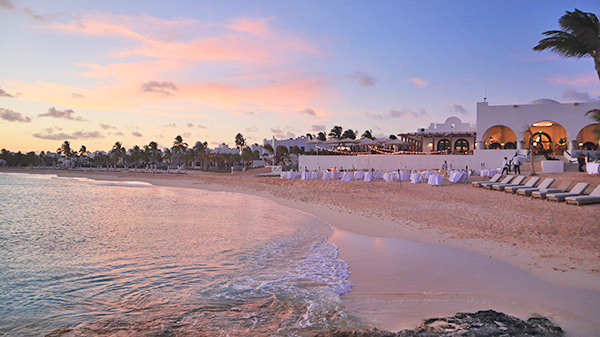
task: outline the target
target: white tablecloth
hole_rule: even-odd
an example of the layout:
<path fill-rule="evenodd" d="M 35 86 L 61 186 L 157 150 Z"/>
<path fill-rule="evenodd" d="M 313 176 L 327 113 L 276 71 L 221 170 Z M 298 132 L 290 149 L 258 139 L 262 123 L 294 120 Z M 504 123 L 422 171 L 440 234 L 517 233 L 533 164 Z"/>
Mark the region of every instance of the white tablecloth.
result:
<path fill-rule="evenodd" d="M 586 169 L 589 175 L 590 174 L 600 174 L 600 163 L 598 163 L 588 162 L 586 165 Z"/>
<path fill-rule="evenodd" d="M 498 171 L 494 169 L 484 169 L 483 171 L 482 169 L 480 176 L 483 177 L 493 177 Z"/>
<path fill-rule="evenodd" d="M 336 172 L 332 172 L 332 175 L 333 179 L 341 179 L 344 173 L 345 172 L 338 171 L 334 171 Z"/>
<path fill-rule="evenodd" d="M 347 171 L 349 172 L 343 172 L 341 179 L 341 181 L 351 181 L 353 177 L 353 172 Z"/>
<path fill-rule="evenodd" d="M 355 171 L 354 174 L 354 179 L 359 180 L 365 179 L 364 178 L 365 172 L 363 171 Z"/>
<path fill-rule="evenodd" d="M 373 181 L 373 172 L 367 171 L 369 172 L 365 172 L 364 176 L 364 180 L 365 182 L 369 182 Z"/>
<path fill-rule="evenodd" d="M 375 171 L 373 174 L 374 179 L 383 179 L 384 177 L 385 172 L 383 171 Z"/>
<path fill-rule="evenodd" d="M 306 171 L 301 173 L 301 180 L 310 180 L 311 178 L 311 172 Z"/>
<path fill-rule="evenodd" d="M 410 175 L 410 179 L 411 183 L 415 184 L 420 182 L 420 178 L 421 174 L 420 172 L 415 172 Z"/>
<path fill-rule="evenodd" d="M 453 171 L 448 179 L 451 182 L 456 183 L 460 181 L 463 177 L 463 175 L 466 176 L 466 172 L 458 171 Z"/>
<path fill-rule="evenodd" d="M 429 176 L 434 173 L 428 171 L 424 171 L 423 173 L 422 171 L 419 179 L 421 183 L 427 183 Z"/>
<path fill-rule="evenodd" d="M 391 182 L 398 181 L 399 177 L 399 176 L 398 172 L 385 172 L 383 176 L 383 179 L 387 182 Z"/>
<path fill-rule="evenodd" d="M 439 174 L 430 174 L 428 180 L 428 184 L 430 185 L 437 186 L 441 186 L 442 184 L 442 180 L 443 176 Z"/>
<path fill-rule="evenodd" d="M 408 171 L 400 171 L 399 174 L 399 180 L 410 180 L 410 172 Z"/>
<path fill-rule="evenodd" d="M 313 171 L 311 174 L 311 179 L 319 179 L 319 172 L 317 171 Z"/>
<path fill-rule="evenodd" d="M 326 172 L 323 172 L 322 180 L 331 180 L 332 178 L 332 172 L 324 171 Z"/>

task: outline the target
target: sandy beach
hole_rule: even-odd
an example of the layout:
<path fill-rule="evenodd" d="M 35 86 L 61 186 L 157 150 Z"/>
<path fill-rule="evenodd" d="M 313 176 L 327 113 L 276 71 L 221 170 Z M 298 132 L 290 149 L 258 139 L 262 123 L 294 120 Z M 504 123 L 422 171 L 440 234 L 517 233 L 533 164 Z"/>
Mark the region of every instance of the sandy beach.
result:
<path fill-rule="evenodd" d="M 600 204 L 580 207 L 474 188 L 469 184 L 452 184 L 445 180 L 441 187 L 422 184 L 353 181 L 349 182 L 313 180 L 305 181 L 253 176 L 263 171 L 253 170 L 231 174 L 190 171 L 185 174 L 155 174 L 120 172 L 45 171 L 32 169 L 14 170 L 2 169 L 0 172 L 47 173 L 70 177 L 83 177 L 102 180 L 145 181 L 155 185 L 247 193 L 267 198 L 280 204 L 313 214 L 329 222 L 338 230 L 332 239 L 345 233 L 361 235 L 371 239 L 402 239 L 424 244 L 433 244 L 479 254 L 500 261 L 552 284 L 569 286 L 596 292 L 600 290 Z M 356 280 L 369 274 L 369 269 L 378 267 L 373 262 L 353 256 L 349 247 L 340 247 L 340 258 L 348 260 Z M 568 172 L 570 173 L 540 174 L 541 177 L 554 177 L 557 181 L 586 182 L 590 184 L 588 192 L 600 183 L 600 176 Z M 361 289 L 365 293 L 373 292 L 382 285 L 374 282 L 370 289 Z"/>

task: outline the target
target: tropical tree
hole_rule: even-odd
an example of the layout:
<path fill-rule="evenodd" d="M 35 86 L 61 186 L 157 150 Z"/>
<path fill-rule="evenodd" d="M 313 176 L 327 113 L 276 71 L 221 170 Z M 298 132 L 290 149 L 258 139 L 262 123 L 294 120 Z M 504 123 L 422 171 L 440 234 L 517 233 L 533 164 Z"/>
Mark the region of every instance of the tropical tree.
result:
<path fill-rule="evenodd" d="M 330 138 L 334 138 L 338 139 L 341 137 L 342 133 L 343 130 L 341 126 L 334 126 L 330 131 L 328 135 Z"/>
<path fill-rule="evenodd" d="M 322 141 L 326 141 L 327 139 L 327 137 L 325 133 L 324 132 L 320 132 L 318 133 L 316 138 Z"/>
<path fill-rule="evenodd" d="M 74 154 L 74 151 L 72 150 L 69 142 L 65 140 L 57 150 L 57 154 L 58 153 L 65 156 L 69 158 L 70 157 Z"/>
<path fill-rule="evenodd" d="M 538 45 L 532 49 L 539 51 L 548 49 L 566 58 L 584 58 L 591 57 L 594 61 L 596 72 L 600 80 L 600 24 L 597 16 L 592 13 L 586 13 L 576 9 L 572 12 L 567 11 L 559 20 L 559 24 L 562 30 L 555 30 L 547 31 L 542 34 L 548 37 L 539 41 Z"/>
<path fill-rule="evenodd" d="M 530 176 L 534 176 L 537 175 L 534 165 L 534 144 L 533 146 L 534 141 L 534 137 L 533 133 L 528 125 L 525 125 L 524 129 L 523 134 L 527 134 L 529 137 L 529 143 L 528 148 L 529 146 L 530 168 Z"/>
<path fill-rule="evenodd" d="M 311 140 L 315 138 L 315 135 L 313 134 L 307 133 L 306 136 L 309 140 Z"/>
<path fill-rule="evenodd" d="M 236 148 L 241 152 L 243 148 L 246 144 L 246 140 L 242 134 L 240 133 L 239 133 L 235 136 L 235 140 Z"/>
<path fill-rule="evenodd" d="M 397 138 L 397 136 L 393 134 L 392 133 L 389 137 L 390 140 L 396 140 Z"/>
<path fill-rule="evenodd" d="M 184 163 L 184 158 L 187 151 L 188 144 L 184 142 L 183 141 L 182 137 L 179 135 L 175 137 L 175 138 L 172 149 L 172 155 L 174 155 L 178 157 L 180 161 L 180 163 Z"/>
<path fill-rule="evenodd" d="M 83 157 L 87 156 L 88 152 L 86 147 L 85 145 L 81 145 L 80 149 L 79 150 L 79 155 Z"/>
<path fill-rule="evenodd" d="M 254 155 L 250 147 L 245 147 L 242 149 L 242 153 L 241 156 L 245 164 L 254 160 Z"/>
<path fill-rule="evenodd" d="M 148 163 L 152 162 L 150 161 L 155 161 L 159 162 L 160 160 L 160 150 L 158 149 L 158 145 L 156 142 L 152 141 L 147 145 L 144 145 L 144 156 Z"/>
<path fill-rule="evenodd" d="M 363 134 L 362 133 L 361 138 L 366 138 L 374 140 L 372 139 L 376 138 L 372 135 L 372 130 L 365 130 Z"/>
<path fill-rule="evenodd" d="M 110 152 L 111 156 L 117 165 L 119 161 L 123 161 L 124 158 L 126 154 L 126 149 L 122 145 L 122 143 L 117 141 L 113 146 L 111 151 Z"/>
<path fill-rule="evenodd" d="M 356 139 L 356 135 L 358 131 L 356 131 L 356 132 L 351 129 L 347 129 L 349 130 L 345 130 L 341 136 L 341 138 Z"/>
<path fill-rule="evenodd" d="M 587 112 L 586 115 L 590 115 L 592 119 L 593 119 L 597 122 L 600 123 L 600 109 L 594 109 Z M 594 130 L 594 133 L 596 133 L 597 139 L 600 139 L 600 127 L 596 127 Z"/>

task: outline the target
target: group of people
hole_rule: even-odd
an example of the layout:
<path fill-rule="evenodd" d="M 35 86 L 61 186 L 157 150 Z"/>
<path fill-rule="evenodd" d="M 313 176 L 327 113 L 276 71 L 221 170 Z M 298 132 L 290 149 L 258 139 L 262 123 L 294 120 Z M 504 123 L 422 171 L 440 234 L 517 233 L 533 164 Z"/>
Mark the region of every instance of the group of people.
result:
<path fill-rule="evenodd" d="M 506 171 L 506 174 L 510 173 L 511 165 L 512 165 L 515 174 L 521 174 L 520 165 L 521 167 L 521 162 L 520 158 L 516 155 L 510 160 L 509 161 L 507 157 L 504 157 L 502 169 L 502 173 L 503 175 Z"/>

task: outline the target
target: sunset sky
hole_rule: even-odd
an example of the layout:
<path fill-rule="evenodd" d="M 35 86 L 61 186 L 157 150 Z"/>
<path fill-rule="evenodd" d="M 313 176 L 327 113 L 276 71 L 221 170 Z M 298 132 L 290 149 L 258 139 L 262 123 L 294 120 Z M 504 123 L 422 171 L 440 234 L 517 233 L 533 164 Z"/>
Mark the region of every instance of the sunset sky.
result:
<path fill-rule="evenodd" d="M 263 143 L 263 138 L 289 138 L 329 130 L 336 125 L 381 136 L 413 131 L 453 116 L 475 124 L 476 104 L 486 98 L 491 105 L 523 104 L 542 97 L 564 102 L 600 100 L 600 84 L 591 59 L 563 59 L 551 52 L 533 52 L 544 31 L 559 29 L 558 20 L 564 13 L 575 9 L 600 14 L 600 1 L 426 1 L 226 1 L 164 1 L 0 0 L 0 148 L 16 151 L 54 151 L 67 139 L 76 150 L 83 144 L 90 150 L 109 150 L 117 140 L 127 148 L 155 141 L 162 147 L 170 147 L 178 134 L 191 146 L 197 141 L 208 142 L 211 148 L 225 142 L 233 147 L 236 133 L 242 133 L 249 143 Z"/>

